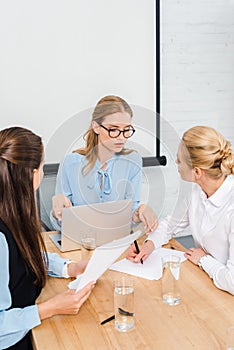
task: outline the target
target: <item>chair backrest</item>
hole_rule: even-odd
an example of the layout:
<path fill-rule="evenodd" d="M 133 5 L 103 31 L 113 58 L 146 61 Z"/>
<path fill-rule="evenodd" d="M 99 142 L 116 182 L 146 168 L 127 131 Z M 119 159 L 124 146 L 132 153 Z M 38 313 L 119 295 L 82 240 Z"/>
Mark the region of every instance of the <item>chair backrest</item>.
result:
<path fill-rule="evenodd" d="M 44 177 L 39 188 L 36 193 L 37 204 L 40 218 L 42 227 L 43 230 L 49 231 L 53 230 L 53 228 L 50 222 L 50 212 L 52 208 L 52 196 L 54 195 L 55 191 L 56 179 L 59 165 L 58 163 L 55 163 L 51 164 L 45 164 L 44 167 Z"/>

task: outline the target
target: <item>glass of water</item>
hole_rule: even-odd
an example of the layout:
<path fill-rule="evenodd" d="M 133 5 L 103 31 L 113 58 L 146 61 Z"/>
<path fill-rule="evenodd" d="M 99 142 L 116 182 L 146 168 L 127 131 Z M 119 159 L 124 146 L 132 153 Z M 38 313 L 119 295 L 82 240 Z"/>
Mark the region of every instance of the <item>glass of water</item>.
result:
<path fill-rule="evenodd" d="M 169 305 L 176 305 L 180 303 L 180 291 L 179 286 L 180 264 L 180 257 L 173 255 L 168 255 L 162 258 L 163 275 L 162 276 L 162 296 L 163 302 Z"/>
<path fill-rule="evenodd" d="M 115 319 L 115 327 L 118 331 L 122 332 L 126 332 L 134 328 L 135 323 L 134 304 L 134 282 L 132 278 L 126 277 L 124 276 L 119 279 L 114 281 L 114 297 Z"/>
<path fill-rule="evenodd" d="M 83 233 L 82 236 L 81 240 L 82 244 L 83 247 L 88 250 L 92 250 L 96 248 L 96 234 L 94 230 L 91 231 L 87 233 Z"/>

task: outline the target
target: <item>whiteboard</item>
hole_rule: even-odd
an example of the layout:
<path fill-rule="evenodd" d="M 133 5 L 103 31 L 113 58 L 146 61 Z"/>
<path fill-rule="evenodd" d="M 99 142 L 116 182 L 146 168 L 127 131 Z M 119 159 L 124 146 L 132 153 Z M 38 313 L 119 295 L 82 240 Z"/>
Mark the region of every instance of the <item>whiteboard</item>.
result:
<path fill-rule="evenodd" d="M 0 1 L 0 94 L 1 98 L 0 111 L 0 129 L 12 125 L 20 125 L 31 128 L 42 136 L 46 146 L 46 162 L 58 162 L 74 147 L 82 142 L 82 135 L 89 125 L 92 110 L 99 99 L 105 95 L 112 94 L 121 96 L 131 105 L 134 111 L 133 124 L 137 130 L 131 141 L 130 145 L 140 150 L 142 156 L 155 155 L 156 64 L 155 51 L 155 0 L 42 0 L 38 1 L 26 0 Z"/>

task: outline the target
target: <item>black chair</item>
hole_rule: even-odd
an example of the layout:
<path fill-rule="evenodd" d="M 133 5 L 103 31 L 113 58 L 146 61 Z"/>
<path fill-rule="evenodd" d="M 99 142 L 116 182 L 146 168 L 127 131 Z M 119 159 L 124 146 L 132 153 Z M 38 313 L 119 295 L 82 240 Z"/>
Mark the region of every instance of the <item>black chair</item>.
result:
<path fill-rule="evenodd" d="M 50 214 L 52 207 L 52 196 L 54 195 L 55 191 L 56 180 L 59 164 L 60 163 L 54 163 L 52 164 L 45 164 L 44 167 L 44 177 L 41 183 L 39 188 L 36 192 L 36 198 L 39 215 L 41 222 L 43 232 L 44 231 L 50 231 L 54 230 L 50 222 Z"/>

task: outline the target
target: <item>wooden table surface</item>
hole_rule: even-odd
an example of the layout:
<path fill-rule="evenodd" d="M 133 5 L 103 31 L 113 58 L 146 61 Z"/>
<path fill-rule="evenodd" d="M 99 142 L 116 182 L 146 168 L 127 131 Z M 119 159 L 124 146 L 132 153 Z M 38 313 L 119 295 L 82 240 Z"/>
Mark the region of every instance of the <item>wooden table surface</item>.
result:
<path fill-rule="evenodd" d="M 46 350 L 74 350 L 133 350 L 137 349 L 176 350 L 224 350 L 226 343 L 226 328 L 234 323 L 234 301 L 233 296 L 216 288 L 208 275 L 190 262 L 182 262 L 180 277 L 181 303 L 176 306 L 170 306 L 163 304 L 161 296 L 161 280 L 151 281 L 133 276 L 135 283 L 135 304 L 136 326 L 131 332 L 121 333 L 114 329 L 114 320 L 101 326 L 100 322 L 113 314 L 113 280 L 122 273 L 108 270 L 101 276 L 87 301 L 82 307 L 77 315 L 61 315 L 43 321 L 41 325 L 33 329 L 32 336 L 35 349 Z M 71 279 L 61 279 L 50 277 L 37 302 L 43 301 L 66 289 Z M 82 249 L 81 251 L 62 253 L 61 256 L 75 260 L 86 257 L 92 253 Z M 48 237 L 48 233 L 44 233 L 48 251 L 59 252 L 53 244 Z M 171 240 L 166 247 L 175 247 L 179 250 L 185 250 L 176 240 Z"/>

